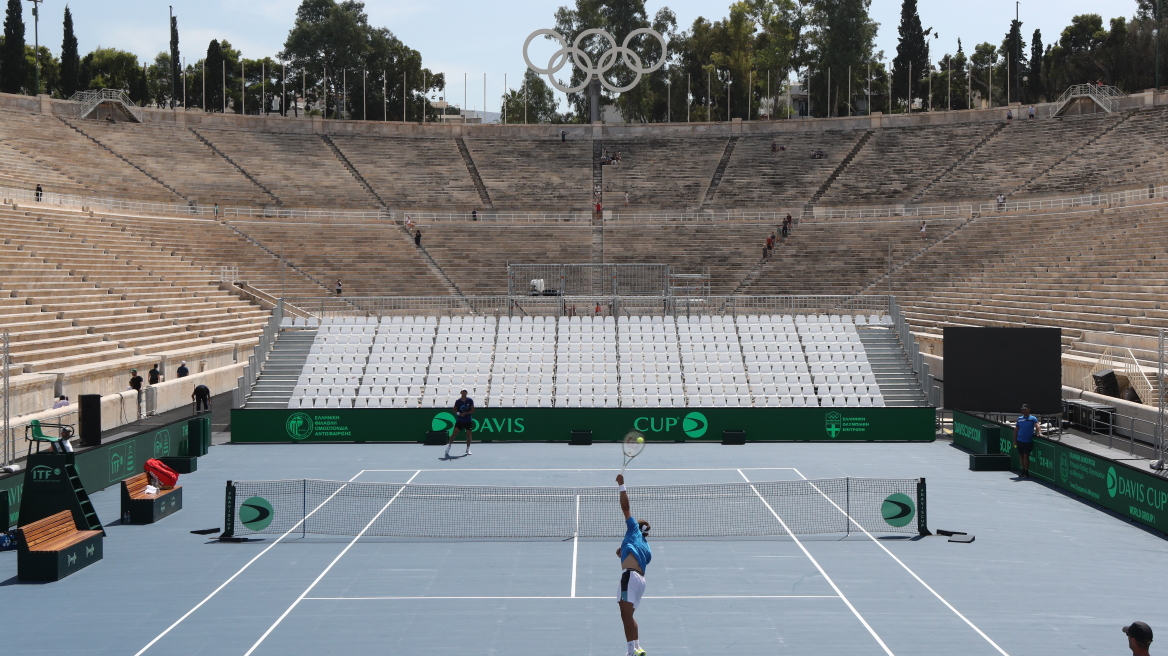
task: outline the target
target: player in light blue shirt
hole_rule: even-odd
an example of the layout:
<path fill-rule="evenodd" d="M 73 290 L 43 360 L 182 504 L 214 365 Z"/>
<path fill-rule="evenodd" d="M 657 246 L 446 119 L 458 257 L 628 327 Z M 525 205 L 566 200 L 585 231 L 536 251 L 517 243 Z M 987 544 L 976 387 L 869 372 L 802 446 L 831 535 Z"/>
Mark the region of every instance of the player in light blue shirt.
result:
<path fill-rule="evenodd" d="M 644 520 L 637 521 L 631 514 L 629 501 L 624 483 L 624 478 L 622 474 L 617 476 L 616 481 L 620 487 L 620 503 L 626 522 L 626 532 L 620 547 L 616 552 L 621 561 L 622 572 L 618 601 L 628 649 L 627 656 L 645 656 L 646 652 L 640 647 L 638 625 L 632 616 L 638 607 L 646 586 L 644 575 L 646 569 L 652 558 L 651 550 L 647 540 L 650 524 Z"/>
<path fill-rule="evenodd" d="M 1041 437 L 1041 428 L 1039 419 L 1030 413 L 1029 405 L 1023 405 L 1021 415 L 1015 423 L 1014 436 L 1014 445 L 1019 455 L 1019 459 L 1023 477 L 1029 477 L 1029 467 L 1030 455 L 1033 449 L 1033 438 L 1037 436 Z"/>

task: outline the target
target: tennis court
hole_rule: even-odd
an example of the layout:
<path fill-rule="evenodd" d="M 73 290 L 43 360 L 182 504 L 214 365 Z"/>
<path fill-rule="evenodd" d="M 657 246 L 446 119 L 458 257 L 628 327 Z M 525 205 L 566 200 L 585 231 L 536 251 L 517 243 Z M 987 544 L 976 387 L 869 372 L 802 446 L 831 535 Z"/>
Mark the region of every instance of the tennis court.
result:
<path fill-rule="evenodd" d="M 610 489 L 621 460 L 617 445 L 477 444 L 471 457 L 439 462 L 440 449 L 415 445 L 221 446 L 200 461 L 200 471 L 184 478 L 186 509 L 154 526 L 109 525 L 105 560 L 53 585 L 16 585 L 14 553 L 0 557 L 0 599 L 6 607 L 3 640 L 19 653 L 172 654 L 427 653 L 454 654 L 622 654 L 625 648 L 616 604 L 619 538 L 574 537 L 407 538 L 359 533 L 373 515 L 353 510 L 359 528 L 328 535 L 294 532 L 255 535 L 246 543 L 217 543 L 188 531 L 223 525 L 224 481 L 307 479 L 399 486 L 489 486 L 493 488 Z M 652 444 L 627 470 L 634 514 L 654 522 L 654 532 L 677 520 L 638 514 L 637 487 L 726 485 L 833 478 L 928 478 L 929 526 L 976 533 L 974 544 L 954 544 L 941 537 L 864 533 L 651 539 L 654 558 L 647 571 L 648 591 L 637 612 L 642 644 L 651 654 L 737 653 L 965 654 L 1088 653 L 1122 646 L 1119 626 L 1146 615 L 1158 597 L 1155 582 L 1140 572 L 1163 565 L 1167 550 L 1163 539 L 1035 482 L 1014 480 L 1009 474 L 965 470 L 966 454 L 942 441 L 934 444 Z M 465 531 L 506 521 L 494 514 L 476 518 L 474 504 L 433 513 L 434 532 Z M 93 495 L 102 517 L 117 517 L 117 489 Z M 516 530 L 539 526 L 539 514 L 516 514 Z M 730 524 L 744 519 L 714 504 L 701 523 L 726 513 Z M 393 494 L 373 506 L 391 513 Z M 767 504 L 758 503 L 759 522 L 769 522 Z M 67 620 L 46 624 L 68 607 Z M 414 517 L 415 531 L 430 520 Z"/>

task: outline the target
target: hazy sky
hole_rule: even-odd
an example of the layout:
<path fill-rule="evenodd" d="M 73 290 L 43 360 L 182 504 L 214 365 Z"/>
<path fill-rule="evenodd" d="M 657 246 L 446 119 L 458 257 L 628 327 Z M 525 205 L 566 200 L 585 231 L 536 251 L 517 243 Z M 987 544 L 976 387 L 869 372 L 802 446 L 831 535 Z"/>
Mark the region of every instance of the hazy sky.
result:
<path fill-rule="evenodd" d="M 427 68 L 450 75 L 450 100 L 462 103 L 462 75 L 469 77 L 467 109 L 483 108 L 483 76 L 486 72 L 487 110 L 497 111 L 505 74 L 513 87 L 523 72 L 522 43 L 534 29 L 554 27 L 553 12 L 567 0 L 440 0 L 366 0 L 366 8 L 372 24 L 387 27 L 409 46 L 421 52 Z M 225 38 L 250 58 L 276 54 L 281 48 L 301 0 L 173 0 L 174 11 L 179 17 L 180 47 L 188 62 L 202 57 L 211 38 Z M 122 48 L 152 60 L 155 54 L 168 48 L 168 3 L 161 0 L 74 0 L 71 5 L 82 54 L 98 46 Z M 1015 0 L 919 0 L 919 11 L 924 27 L 933 27 L 940 35 L 933 48 L 934 58 L 955 50 L 959 36 L 969 52 L 971 43 L 989 42 L 1000 44 L 1015 13 Z M 1027 40 L 1035 28 L 1042 30 L 1045 44 L 1055 40 L 1074 14 L 1099 13 L 1106 19 L 1135 14 L 1136 0 L 1027 0 L 1020 3 L 1020 17 Z M 730 0 L 647 0 L 650 14 L 667 5 L 677 14 L 679 28 L 687 28 L 699 15 L 713 21 L 725 17 Z M 901 0 L 872 0 L 871 14 L 880 25 L 877 44 L 890 59 L 895 52 Z M 59 54 L 64 1 L 46 0 L 42 5 L 41 42 Z M 25 12 L 29 43 L 33 36 L 31 12 Z"/>

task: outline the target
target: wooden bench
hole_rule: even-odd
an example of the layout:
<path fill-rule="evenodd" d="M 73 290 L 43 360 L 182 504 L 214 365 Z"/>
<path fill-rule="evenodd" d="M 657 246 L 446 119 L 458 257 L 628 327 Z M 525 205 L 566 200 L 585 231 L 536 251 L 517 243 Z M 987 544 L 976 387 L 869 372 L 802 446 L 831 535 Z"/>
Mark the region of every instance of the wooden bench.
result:
<path fill-rule="evenodd" d="M 146 524 L 155 522 L 162 518 L 182 509 L 182 490 L 181 486 L 160 490 L 155 494 L 147 494 L 145 489 L 149 482 L 149 476 L 144 472 L 121 481 L 121 515 L 123 524 Z"/>
<path fill-rule="evenodd" d="M 78 530 L 71 511 L 63 511 L 18 528 L 18 579 L 24 581 L 57 581 L 101 559 L 103 555 L 102 545 L 103 532 L 99 530 Z"/>

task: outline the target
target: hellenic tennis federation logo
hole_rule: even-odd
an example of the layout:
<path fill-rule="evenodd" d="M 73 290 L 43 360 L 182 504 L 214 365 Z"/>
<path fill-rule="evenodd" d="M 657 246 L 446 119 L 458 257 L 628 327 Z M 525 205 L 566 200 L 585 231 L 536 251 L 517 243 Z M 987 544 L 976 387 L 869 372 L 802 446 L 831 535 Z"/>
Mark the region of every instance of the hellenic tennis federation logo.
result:
<path fill-rule="evenodd" d="M 688 437 L 696 439 L 702 437 L 706 432 L 708 428 L 708 422 L 705 416 L 701 413 L 696 411 L 688 413 L 683 419 L 683 430 Z"/>
<path fill-rule="evenodd" d="M 827 414 L 825 420 L 825 429 L 830 438 L 836 438 L 842 431 L 842 425 L 843 421 L 840 413 L 832 411 Z"/>
<path fill-rule="evenodd" d="M 294 440 L 303 440 L 309 438 L 313 433 L 313 419 L 307 414 L 298 412 L 291 415 L 287 418 L 285 426 L 287 434 Z"/>
<path fill-rule="evenodd" d="M 1059 468 L 1061 480 L 1065 483 L 1068 479 L 1069 475 L 1069 463 L 1067 454 L 1063 453 L 1060 458 L 1060 464 Z"/>
<path fill-rule="evenodd" d="M 883 502 L 881 510 L 884 521 L 891 526 L 899 528 L 908 525 L 912 520 L 915 513 L 915 506 L 912 499 L 908 496 L 902 493 L 894 493 L 886 498 Z"/>

